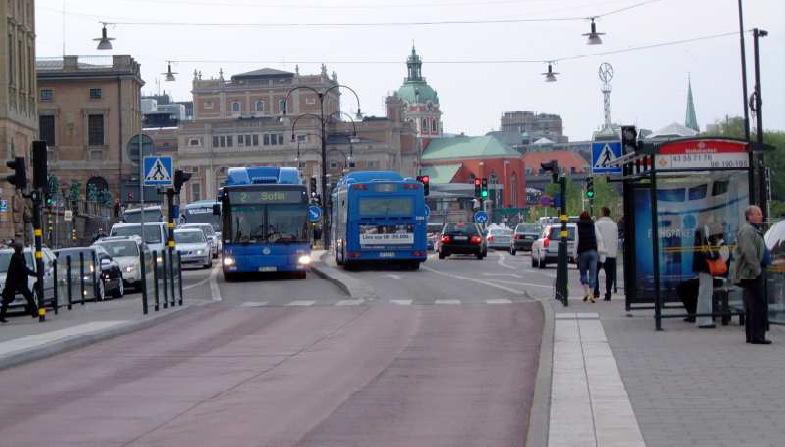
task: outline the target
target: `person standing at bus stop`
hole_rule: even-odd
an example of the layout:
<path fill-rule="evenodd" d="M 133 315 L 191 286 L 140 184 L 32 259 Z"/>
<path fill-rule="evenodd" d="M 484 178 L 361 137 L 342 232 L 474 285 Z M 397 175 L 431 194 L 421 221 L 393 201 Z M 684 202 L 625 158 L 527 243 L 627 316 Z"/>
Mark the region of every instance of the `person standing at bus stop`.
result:
<path fill-rule="evenodd" d="M 588 211 L 583 211 L 580 216 L 577 226 L 577 240 L 576 240 L 578 260 L 578 264 L 580 275 L 580 282 L 584 290 L 583 301 L 596 302 L 593 294 L 595 287 L 597 276 L 597 266 L 599 261 L 600 253 L 604 253 L 605 250 L 601 234 L 598 231 Z"/>
<path fill-rule="evenodd" d="M 22 245 L 18 242 L 13 244 L 14 252 L 10 259 L 7 272 L 5 287 L 2 292 L 2 305 L 0 308 L 0 322 L 6 323 L 5 317 L 9 305 L 14 299 L 17 292 L 21 293 L 27 301 L 27 309 L 33 318 L 37 316 L 37 307 L 27 283 L 27 276 L 36 276 L 36 272 L 28 267 L 24 258 Z"/>
<path fill-rule="evenodd" d="M 735 268 L 733 276 L 733 283 L 741 286 L 744 290 L 743 299 L 746 318 L 745 330 L 747 343 L 758 344 L 768 344 L 772 342 L 764 337 L 767 327 L 766 305 L 763 292 L 767 252 L 761 228 L 763 217 L 761 209 L 753 204 L 744 211 L 746 220 L 739 228 L 737 234 L 736 247 L 734 252 Z"/>
<path fill-rule="evenodd" d="M 610 218 L 610 209 L 606 207 L 601 208 L 602 217 L 596 221 L 595 225 L 604 245 L 606 251 L 601 256 L 600 261 L 596 270 L 598 275 L 595 277 L 594 296 L 596 300 L 600 297 L 599 272 L 601 267 L 605 273 L 605 292 L 604 301 L 611 301 L 613 288 L 616 280 L 616 273 L 617 267 L 616 260 L 619 243 L 619 239 L 618 235 L 619 231 L 617 224 Z"/>

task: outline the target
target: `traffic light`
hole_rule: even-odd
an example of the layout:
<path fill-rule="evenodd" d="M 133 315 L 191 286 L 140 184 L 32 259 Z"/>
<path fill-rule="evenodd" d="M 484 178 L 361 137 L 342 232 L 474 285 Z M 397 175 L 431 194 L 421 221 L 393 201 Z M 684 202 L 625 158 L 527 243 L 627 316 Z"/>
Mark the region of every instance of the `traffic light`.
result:
<path fill-rule="evenodd" d="M 595 195 L 594 188 L 594 178 L 592 177 L 587 177 L 586 180 L 586 198 L 590 200 L 593 200 Z"/>
<path fill-rule="evenodd" d="M 487 199 L 489 194 L 488 191 L 488 179 L 486 178 L 482 178 L 481 182 L 482 188 L 481 193 L 481 197 L 483 200 Z"/>
<path fill-rule="evenodd" d="M 49 188 L 49 180 L 47 170 L 47 146 L 45 141 L 33 141 L 32 148 L 33 187 L 42 191 L 46 194 Z"/>
<path fill-rule="evenodd" d="M 416 178 L 418 182 L 422 183 L 424 192 L 424 196 L 428 196 L 429 194 L 429 187 L 430 177 L 426 175 L 422 175 L 424 176 L 417 176 L 417 178 Z"/>
<path fill-rule="evenodd" d="M 315 197 L 317 194 L 317 178 L 313 175 L 310 179 L 310 193 L 311 197 Z"/>
<path fill-rule="evenodd" d="M 474 188 L 475 192 L 474 194 L 476 198 L 480 198 L 481 196 L 481 185 L 482 179 L 478 177 L 474 179 Z"/>
<path fill-rule="evenodd" d="M 24 190 L 27 185 L 26 168 L 25 161 L 24 157 L 15 157 L 15 159 L 7 162 L 6 165 L 14 171 L 14 174 L 7 176 L 6 179 L 9 183 L 13 184 L 17 189 Z"/>
<path fill-rule="evenodd" d="M 635 153 L 637 149 L 637 133 L 636 126 L 632 125 L 625 125 L 620 128 L 621 136 L 622 154 Z"/>
<path fill-rule="evenodd" d="M 186 182 L 191 178 L 192 174 L 178 169 L 179 170 L 175 170 L 173 182 L 174 189 L 175 193 L 179 194 L 181 189 L 182 185 Z"/>
<path fill-rule="evenodd" d="M 559 183 L 559 178 L 560 172 L 558 162 L 557 160 L 552 160 L 550 161 L 541 163 L 541 169 L 545 172 L 551 172 L 552 176 L 552 183 Z"/>

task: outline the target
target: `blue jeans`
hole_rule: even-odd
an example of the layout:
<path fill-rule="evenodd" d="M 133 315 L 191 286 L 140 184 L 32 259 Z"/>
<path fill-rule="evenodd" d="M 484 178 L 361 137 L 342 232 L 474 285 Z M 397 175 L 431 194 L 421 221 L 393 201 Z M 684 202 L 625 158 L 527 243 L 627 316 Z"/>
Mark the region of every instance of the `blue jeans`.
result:
<path fill-rule="evenodd" d="M 589 250 L 579 254 L 578 259 L 578 264 L 580 275 L 580 281 L 582 285 L 589 285 L 592 290 L 595 288 L 597 273 L 597 266 L 599 258 L 597 250 Z"/>

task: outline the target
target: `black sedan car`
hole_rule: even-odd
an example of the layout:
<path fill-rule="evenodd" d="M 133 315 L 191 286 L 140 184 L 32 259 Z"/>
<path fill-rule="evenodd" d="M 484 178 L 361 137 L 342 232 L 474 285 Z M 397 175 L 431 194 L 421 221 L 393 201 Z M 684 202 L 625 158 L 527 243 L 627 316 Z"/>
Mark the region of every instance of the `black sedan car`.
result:
<path fill-rule="evenodd" d="M 535 223 L 520 223 L 515 228 L 509 251 L 514 256 L 517 250 L 530 251 L 532 247 L 533 242 L 538 239 L 541 232 L 541 227 Z"/>
<path fill-rule="evenodd" d="M 487 254 L 487 243 L 482 231 L 478 225 L 474 223 L 447 223 L 442 231 L 438 243 L 438 247 L 439 259 L 443 259 L 453 254 L 473 254 L 479 259 L 483 259 Z"/>
<path fill-rule="evenodd" d="M 67 264 L 67 258 L 71 257 L 71 268 L 72 288 L 80 284 L 80 262 L 84 262 L 85 299 L 94 298 L 102 301 L 108 294 L 117 299 L 124 295 L 124 291 L 122 273 L 118 263 L 114 261 L 107 251 L 102 246 L 92 246 L 90 247 L 76 247 L 57 250 L 58 265 L 65 271 Z M 95 275 L 95 283 L 93 283 L 96 262 L 99 266 L 101 272 Z M 91 297 L 88 289 L 93 286 L 93 296 Z M 74 300 L 79 299 L 75 295 Z"/>

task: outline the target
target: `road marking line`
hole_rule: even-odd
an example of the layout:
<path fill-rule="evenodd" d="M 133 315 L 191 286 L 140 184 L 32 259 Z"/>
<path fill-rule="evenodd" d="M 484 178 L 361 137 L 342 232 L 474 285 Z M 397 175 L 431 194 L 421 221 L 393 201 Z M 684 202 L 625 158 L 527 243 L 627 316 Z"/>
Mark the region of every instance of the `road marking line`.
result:
<path fill-rule="evenodd" d="M 506 273 L 482 273 L 483 276 L 499 276 L 508 277 L 521 278 L 521 276 L 516 274 Z"/>
<path fill-rule="evenodd" d="M 510 304 L 513 302 L 509 299 L 489 299 L 485 301 L 487 305 L 488 304 Z"/>
<path fill-rule="evenodd" d="M 400 280 L 401 278 L 401 276 L 394 274 L 386 274 L 385 276 L 396 280 Z"/>
<path fill-rule="evenodd" d="M 565 447 L 578 445 L 612 445 L 622 445 L 636 447 L 646 447 L 642 435 L 601 322 L 595 313 L 565 313 L 556 315 L 554 345 L 551 414 L 548 446 L 553 447 Z"/>
<path fill-rule="evenodd" d="M 397 305 L 411 305 L 413 301 L 414 300 L 390 300 L 390 303 Z"/>
<path fill-rule="evenodd" d="M 183 291 L 187 290 L 201 286 L 211 280 L 212 271 L 209 276 L 206 278 L 196 283 L 186 286 L 183 287 Z"/>
<path fill-rule="evenodd" d="M 222 297 L 219 286 L 218 286 L 216 278 L 218 273 L 220 269 L 220 264 L 214 267 L 209 277 L 211 294 L 213 300 L 218 302 L 222 301 Z"/>
<path fill-rule="evenodd" d="M 296 300 L 290 302 L 285 305 L 288 306 L 303 306 L 301 307 L 310 306 L 316 303 L 312 300 Z"/>
<path fill-rule="evenodd" d="M 516 281 L 502 280 L 498 279 L 494 279 L 492 280 L 501 283 L 516 285 L 520 285 L 530 287 L 535 287 L 547 289 L 553 289 L 553 285 L 547 285 L 532 283 Z"/>
<path fill-rule="evenodd" d="M 268 305 L 268 301 L 263 301 L 261 302 L 245 302 L 241 304 L 241 307 L 263 307 Z"/>
<path fill-rule="evenodd" d="M 437 305 L 460 305 L 461 301 L 460 300 L 452 299 L 445 299 L 441 300 L 438 299 L 433 302 Z"/>
<path fill-rule="evenodd" d="M 105 330 L 112 327 L 127 323 L 127 320 L 118 320 L 114 321 L 100 321 L 87 323 L 78 325 L 68 328 L 47 332 L 40 334 L 26 336 L 0 343 L 0 356 L 3 356 L 65 339 L 76 336 L 85 335 Z"/>
<path fill-rule="evenodd" d="M 353 306 L 360 305 L 364 303 L 364 299 L 358 299 L 356 300 L 343 300 L 339 301 L 334 305 L 339 306 Z"/>
<path fill-rule="evenodd" d="M 515 289 L 497 284 L 489 281 L 472 278 L 465 277 L 458 275 L 448 273 L 439 271 L 430 267 L 422 265 L 424 266 L 420 267 L 424 270 L 430 271 L 439 275 L 450 277 L 456 279 L 464 280 L 474 282 L 492 287 L 499 289 L 518 295 L 525 295 L 523 292 Z M 527 301 L 534 301 L 529 299 L 524 300 Z"/>

